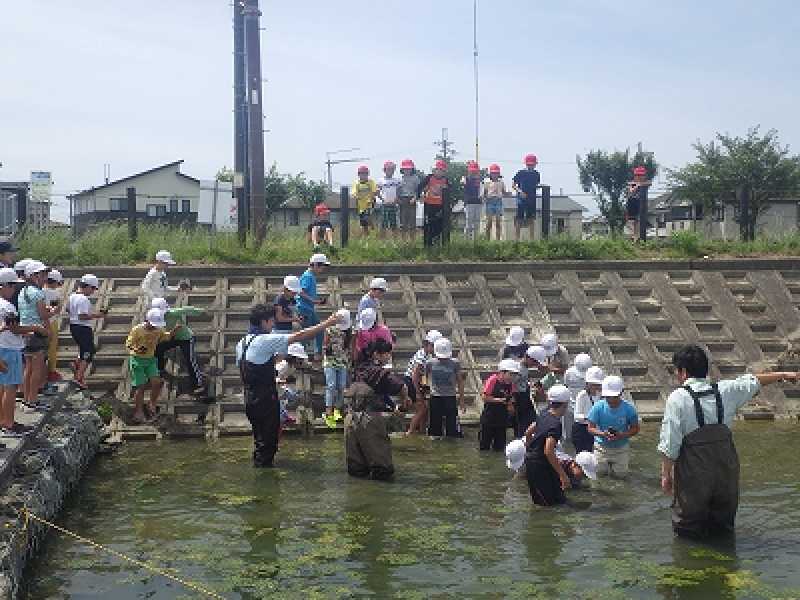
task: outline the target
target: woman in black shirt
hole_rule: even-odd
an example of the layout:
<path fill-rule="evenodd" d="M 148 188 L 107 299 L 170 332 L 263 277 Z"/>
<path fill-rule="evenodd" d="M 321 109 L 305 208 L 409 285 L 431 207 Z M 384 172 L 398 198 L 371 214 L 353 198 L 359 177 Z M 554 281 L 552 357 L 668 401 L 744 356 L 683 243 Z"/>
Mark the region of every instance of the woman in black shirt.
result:
<path fill-rule="evenodd" d="M 530 426 L 525 433 L 525 440 L 527 448 L 526 459 L 526 472 L 529 488 L 533 502 L 539 505 L 550 506 L 566 503 L 564 491 L 570 487 L 570 479 L 560 464 L 556 456 L 556 446 L 562 435 L 561 419 L 569 405 L 570 397 L 569 389 L 562 385 L 554 385 L 548 391 L 549 410 Z"/>

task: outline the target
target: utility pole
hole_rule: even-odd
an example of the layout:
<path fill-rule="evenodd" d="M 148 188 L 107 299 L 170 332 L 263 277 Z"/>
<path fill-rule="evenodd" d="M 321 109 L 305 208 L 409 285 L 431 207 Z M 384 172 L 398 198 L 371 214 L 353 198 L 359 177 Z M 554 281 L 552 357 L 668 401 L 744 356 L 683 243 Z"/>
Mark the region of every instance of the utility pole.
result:
<path fill-rule="evenodd" d="M 479 165 L 479 81 L 478 58 L 477 27 L 477 0 L 474 0 L 473 12 L 474 36 L 474 48 L 473 52 L 474 62 L 475 103 L 475 160 Z"/>
<path fill-rule="evenodd" d="M 249 227 L 248 211 L 249 201 L 247 193 L 247 111 L 246 88 L 245 51 L 243 0 L 234 0 L 233 7 L 234 53 L 234 167 L 233 190 L 237 208 L 237 227 L 240 244 L 244 245 Z"/>
<path fill-rule="evenodd" d="M 327 181 L 329 191 L 333 191 L 332 166 L 340 164 L 358 162 L 363 162 L 368 160 L 368 158 L 363 157 L 332 160 L 330 156 L 337 154 L 359 151 L 361 148 L 351 148 L 347 149 L 343 149 L 326 152 Z"/>
<path fill-rule="evenodd" d="M 444 161 L 449 163 L 450 158 L 457 153 L 453 148 L 454 143 L 448 140 L 448 128 L 442 128 L 442 139 L 434 142 L 434 145 L 439 147 L 440 149 L 439 155 Z"/>
<path fill-rule="evenodd" d="M 259 7 L 259 0 L 244 0 L 244 21 L 246 72 L 247 76 L 248 134 L 247 144 L 248 184 L 250 229 L 257 243 L 262 243 L 266 233 L 265 212 L 265 191 L 262 82 L 260 51 L 260 30 L 259 21 L 261 14 Z"/>

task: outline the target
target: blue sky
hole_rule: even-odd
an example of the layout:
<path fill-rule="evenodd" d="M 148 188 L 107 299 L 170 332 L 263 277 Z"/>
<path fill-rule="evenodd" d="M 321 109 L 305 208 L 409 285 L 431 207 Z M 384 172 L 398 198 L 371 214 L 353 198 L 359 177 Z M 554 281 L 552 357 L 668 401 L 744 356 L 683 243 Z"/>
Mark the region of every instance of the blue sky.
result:
<path fill-rule="evenodd" d="M 671 2 L 479 0 L 479 35 L 481 82 L 481 163 L 498 162 L 508 175 L 517 169 L 525 152 L 538 154 L 543 181 L 567 192 L 579 192 L 574 156 L 593 148 L 620 149 L 642 142 L 664 167 L 680 166 L 692 158 L 691 142 L 709 139 L 717 131 L 743 133 L 752 125 L 778 129 L 784 142 L 797 149 L 800 144 L 798 111 L 800 58 L 800 3 L 778 0 L 757 3 L 734 0 L 676 1 Z M 232 31 L 228 0 L 84 0 L 74 3 L 28 0 L 1 4 L 0 69 L 4 77 L 0 108 L 0 179 L 27 178 L 31 170 L 52 170 L 58 195 L 101 183 L 104 163 L 111 163 L 114 179 L 178 158 L 185 159 L 184 173 L 210 179 L 219 166 L 232 164 Z M 405 1 L 309 0 L 295 3 L 263 1 L 262 38 L 267 162 L 277 162 L 279 169 L 323 178 L 326 150 L 359 146 L 375 172 L 385 159 L 413 158 L 420 167 L 429 168 L 442 127 L 447 127 L 461 158 L 473 158 L 472 0 Z M 349 183 L 355 170 L 343 165 L 335 170 L 334 180 Z M 56 216 L 66 216 L 65 200 L 57 196 Z"/>

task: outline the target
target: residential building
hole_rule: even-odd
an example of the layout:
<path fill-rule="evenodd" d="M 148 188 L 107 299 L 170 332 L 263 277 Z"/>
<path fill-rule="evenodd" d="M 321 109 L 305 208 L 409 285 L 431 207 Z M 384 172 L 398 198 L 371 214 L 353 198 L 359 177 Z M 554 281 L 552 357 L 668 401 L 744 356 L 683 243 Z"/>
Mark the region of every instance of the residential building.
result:
<path fill-rule="evenodd" d="M 51 173 L 38 172 L 32 172 L 30 181 L 0 182 L 0 235 L 14 235 L 18 228 L 18 214 L 20 195 L 24 196 L 26 209 L 26 225 L 38 232 L 50 226 L 51 191 Z"/>

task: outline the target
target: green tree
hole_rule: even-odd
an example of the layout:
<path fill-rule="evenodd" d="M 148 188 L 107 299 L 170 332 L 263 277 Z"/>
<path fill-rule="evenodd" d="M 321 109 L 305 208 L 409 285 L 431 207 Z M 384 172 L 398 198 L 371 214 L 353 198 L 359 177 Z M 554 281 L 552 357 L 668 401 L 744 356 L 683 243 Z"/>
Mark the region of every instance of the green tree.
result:
<path fill-rule="evenodd" d="M 266 211 L 268 215 L 285 204 L 290 197 L 288 181 L 289 176 L 280 173 L 277 168 L 277 164 L 273 163 L 265 177 L 265 193 Z"/>
<path fill-rule="evenodd" d="M 219 169 L 215 177 L 216 180 L 222 182 L 233 182 L 234 174 L 233 170 L 224 165 L 221 169 Z"/>
<path fill-rule="evenodd" d="M 648 179 L 654 178 L 659 168 L 651 153 L 637 151 L 631 158 L 630 149 L 623 151 L 616 151 L 612 153 L 602 150 L 591 150 L 583 160 L 580 156 L 576 157 L 580 180 L 585 192 L 593 191 L 597 198 L 598 208 L 608 223 L 612 233 L 617 235 L 622 232 L 624 225 L 624 208 L 622 197 L 628 183 L 632 178 L 632 170 L 638 166 L 644 166 L 647 170 Z"/>
<path fill-rule="evenodd" d="M 749 217 L 742 225 L 743 238 L 753 239 L 758 216 L 768 207 L 770 200 L 794 195 L 800 192 L 800 156 L 791 156 L 788 147 L 780 145 L 777 130 L 770 130 L 761 136 L 758 126 L 750 129 L 744 137 L 717 133 L 715 139 L 706 144 L 698 141 L 693 145 L 697 159 L 683 168 L 668 171 L 669 184 L 674 198 L 702 203 L 707 215 L 715 208 L 726 205 L 738 205 L 739 199 L 737 193 L 740 189 L 749 194 L 750 208 Z"/>
<path fill-rule="evenodd" d="M 325 199 L 327 190 L 327 184 L 321 181 L 315 181 L 307 179 L 306 174 L 302 172 L 294 176 L 289 175 L 286 179 L 286 183 L 288 188 L 289 197 L 294 197 L 300 199 L 305 207 L 312 208 L 321 201 Z"/>

